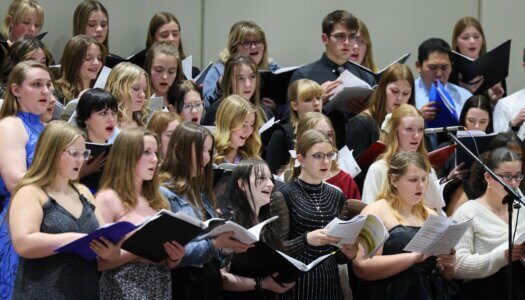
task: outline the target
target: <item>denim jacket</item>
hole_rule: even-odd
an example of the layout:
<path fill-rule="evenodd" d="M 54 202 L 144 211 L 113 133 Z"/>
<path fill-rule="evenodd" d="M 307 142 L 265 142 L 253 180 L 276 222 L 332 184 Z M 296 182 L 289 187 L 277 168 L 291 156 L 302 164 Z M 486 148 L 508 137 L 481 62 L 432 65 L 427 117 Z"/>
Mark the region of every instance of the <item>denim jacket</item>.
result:
<path fill-rule="evenodd" d="M 222 256 L 215 248 L 212 243 L 211 239 L 205 239 L 198 241 L 192 241 L 185 246 L 185 254 L 180 263 L 177 267 L 183 267 L 188 266 L 201 267 L 206 263 L 215 258 L 222 260 Z M 187 200 L 186 196 L 181 196 L 164 187 L 160 188 L 162 194 L 168 199 L 173 212 L 183 211 L 189 215 L 204 221 L 204 218 L 202 217 L 200 212 L 196 212 Z M 201 194 L 201 195 L 206 212 L 213 217 L 217 217 L 216 213 L 213 208 L 208 198 L 205 194 Z"/>

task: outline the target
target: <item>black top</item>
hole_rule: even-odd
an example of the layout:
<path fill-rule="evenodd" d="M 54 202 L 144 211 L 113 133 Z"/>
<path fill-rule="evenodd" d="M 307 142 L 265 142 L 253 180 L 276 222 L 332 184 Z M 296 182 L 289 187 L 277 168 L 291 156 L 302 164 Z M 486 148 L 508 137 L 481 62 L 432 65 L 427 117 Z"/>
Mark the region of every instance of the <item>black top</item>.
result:
<path fill-rule="evenodd" d="M 436 256 L 432 256 L 420 263 L 415 264 L 409 268 L 393 276 L 381 280 L 373 281 L 362 281 L 357 284 L 356 299 L 443 299 L 451 299 L 450 290 L 446 280 L 435 270 L 436 260 Z M 407 253 L 403 249 L 416 234 L 420 227 L 398 225 L 389 230 L 390 235 L 383 247 L 383 255 L 393 255 L 401 253 Z"/>
<path fill-rule="evenodd" d="M 280 169 L 288 164 L 290 157 L 289 150 L 293 150 L 295 145 L 295 136 L 294 129 L 291 123 L 287 123 L 283 125 L 275 124 L 279 127 L 274 130 L 265 148 L 265 153 L 264 158 L 268 164 L 270 168 L 272 174 L 277 174 Z"/>
<path fill-rule="evenodd" d="M 349 214 L 344 196 L 338 189 L 325 183 L 317 185 L 312 185 L 298 179 L 295 179 L 289 183 L 285 184 L 274 194 L 270 203 L 271 215 L 278 215 L 279 219 L 275 221 L 278 234 L 283 242 L 287 254 L 307 264 L 321 256 L 337 250 L 335 246 L 328 245 L 317 247 L 309 245 L 306 241 L 306 233 L 315 230 L 323 228 L 336 217 L 348 220 Z M 282 295 L 279 299 L 301 299 L 324 300 L 343 299 L 337 264 L 343 264 L 348 262 L 347 257 L 339 251 L 335 255 L 331 256 L 298 279 L 293 289 Z"/>
<path fill-rule="evenodd" d="M 327 81 L 334 81 L 339 77 L 343 69 L 347 70 L 372 86 L 376 84 L 375 78 L 370 74 L 360 69 L 349 62 L 339 65 L 332 61 L 331 61 L 324 52 L 320 59 L 310 64 L 304 66 L 296 70 L 291 77 L 290 82 L 304 78 L 312 80 L 320 84 L 322 84 Z M 342 148 L 345 144 L 345 125 L 347 120 L 354 115 L 350 112 L 345 113 L 338 111 L 334 111 L 327 115 L 331 120 L 336 136 L 336 144 L 338 149 Z"/>
<path fill-rule="evenodd" d="M 20 258 L 13 295 L 13 299 L 98 299 L 99 293 L 99 275 L 96 261 L 87 261 L 77 255 L 68 253 L 63 253 L 36 259 Z M 41 232 L 55 234 L 70 232 L 89 233 L 98 228 L 99 224 L 94 213 L 95 207 L 83 195 L 79 194 L 79 198 L 82 203 L 82 212 L 78 220 L 51 197 L 43 206 L 43 217 L 40 229 Z"/>

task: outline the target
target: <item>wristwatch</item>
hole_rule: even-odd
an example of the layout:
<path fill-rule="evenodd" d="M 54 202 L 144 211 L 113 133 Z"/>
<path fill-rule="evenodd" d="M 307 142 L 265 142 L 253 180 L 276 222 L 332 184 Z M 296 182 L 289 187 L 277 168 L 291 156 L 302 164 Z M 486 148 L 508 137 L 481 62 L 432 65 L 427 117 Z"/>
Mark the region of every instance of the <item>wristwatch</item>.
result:
<path fill-rule="evenodd" d="M 512 121 L 509 121 L 508 125 L 511 130 L 515 131 L 519 131 L 519 130 L 521 126 L 521 125 L 514 126 L 512 125 Z"/>
<path fill-rule="evenodd" d="M 258 277 L 254 278 L 255 283 L 254 290 L 258 292 L 262 292 L 263 291 L 262 282 L 262 278 Z"/>

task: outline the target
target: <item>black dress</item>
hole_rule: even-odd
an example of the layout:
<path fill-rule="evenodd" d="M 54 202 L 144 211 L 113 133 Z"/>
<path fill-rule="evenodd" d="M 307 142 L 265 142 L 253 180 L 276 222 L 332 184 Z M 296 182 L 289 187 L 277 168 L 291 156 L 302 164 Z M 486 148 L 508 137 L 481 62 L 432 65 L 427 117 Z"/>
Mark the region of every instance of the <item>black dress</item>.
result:
<path fill-rule="evenodd" d="M 271 215 L 279 215 L 277 222 L 280 237 L 283 241 L 285 250 L 287 254 L 307 264 L 321 256 L 339 250 L 334 246 L 328 245 L 317 247 L 309 245 L 306 241 L 306 233 L 315 230 L 323 228 L 336 217 L 348 219 L 349 215 L 344 196 L 339 190 L 325 183 L 314 185 L 309 184 L 298 179 L 284 185 L 274 194 L 270 203 Z M 295 286 L 286 293 L 279 296 L 279 299 L 324 300 L 343 299 L 343 296 L 337 264 L 345 264 L 349 261 L 346 256 L 339 251 L 334 255 L 328 258 L 307 273 L 303 274 L 296 282 Z"/>
<path fill-rule="evenodd" d="M 99 299 L 99 275 L 96 261 L 87 261 L 74 254 L 56 254 L 48 257 L 36 259 L 30 259 L 20 258 L 13 294 L 13 299 Z M 80 198 L 83 207 L 81 215 L 78 219 L 66 210 L 51 197 L 43 206 L 43 217 L 40 232 L 55 234 L 70 232 L 89 233 L 98 228 L 99 224 L 94 213 L 95 207 L 81 194 Z"/>
<path fill-rule="evenodd" d="M 419 299 L 423 300 L 430 299 L 451 299 L 452 289 L 454 288 L 454 284 L 448 282 L 440 275 L 436 269 L 436 257 L 432 256 L 422 262 L 414 265 L 400 273 L 385 279 L 374 281 L 367 281 L 361 280 L 358 284 L 356 299 Z M 390 235 L 383 247 L 383 255 L 391 255 L 404 253 L 403 249 L 416 234 L 420 227 L 398 225 L 389 230 Z"/>

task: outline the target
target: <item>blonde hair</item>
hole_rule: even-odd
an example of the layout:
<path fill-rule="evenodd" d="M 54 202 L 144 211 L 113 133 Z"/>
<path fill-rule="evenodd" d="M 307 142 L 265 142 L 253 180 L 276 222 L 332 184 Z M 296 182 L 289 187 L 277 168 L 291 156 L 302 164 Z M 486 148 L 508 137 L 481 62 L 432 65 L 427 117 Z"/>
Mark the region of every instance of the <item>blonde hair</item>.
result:
<path fill-rule="evenodd" d="M 255 158 L 260 159 L 261 140 L 258 132 L 260 124 L 257 115 L 257 110 L 255 106 L 237 95 L 231 95 L 222 100 L 217 112 L 215 135 L 217 152 L 213 160 L 216 163 L 222 163 L 226 155 L 232 151 L 230 136 L 231 131 L 241 127 L 246 117 L 251 113 L 253 113 L 255 117 L 255 122 L 253 126 L 253 133 L 246 141 L 244 145 L 238 149 L 238 153 L 243 159 L 248 158 Z"/>
<path fill-rule="evenodd" d="M 248 35 L 252 35 L 257 39 L 262 39 L 264 46 L 263 55 L 261 61 L 257 66 L 260 69 L 268 69 L 269 65 L 269 60 L 267 47 L 267 43 L 264 31 L 253 21 L 239 21 L 232 25 L 228 36 L 228 40 L 227 47 L 220 53 L 219 58 L 221 62 L 225 63 L 229 57 L 237 52 L 237 47 Z"/>
<path fill-rule="evenodd" d="M 40 136 L 36 146 L 33 161 L 27 172 L 14 188 L 13 195 L 21 188 L 28 185 L 35 185 L 41 188 L 44 188 L 52 184 L 56 177 L 59 169 L 60 157 L 66 148 L 80 138 L 84 139 L 84 133 L 74 126 L 64 121 L 51 121 L 44 129 Z"/>
<path fill-rule="evenodd" d="M 108 43 L 109 37 L 109 17 L 108 12 L 104 5 L 98 1 L 94 0 L 85 0 L 77 6 L 74 12 L 73 21 L 73 36 L 85 34 L 85 30 L 89 20 L 90 15 L 94 12 L 102 12 L 107 19 L 108 23 L 106 38 L 103 42 L 103 45 L 109 53 L 109 47 Z"/>
<path fill-rule="evenodd" d="M 332 141 L 323 133 L 317 130 L 309 129 L 302 133 L 300 137 L 298 137 L 295 147 L 296 155 L 301 155 L 304 157 L 309 150 L 315 145 L 319 143 L 328 143 L 333 147 Z M 289 180 L 296 178 L 300 175 L 301 171 L 301 167 L 295 167 L 292 165 L 291 172 Z"/>
<path fill-rule="evenodd" d="M 412 151 L 402 151 L 395 154 L 388 163 L 387 179 L 377 199 L 385 199 L 391 206 L 394 217 L 398 220 L 400 224 L 405 225 L 407 224 L 405 219 L 401 216 L 400 212 L 403 205 L 403 199 L 400 198 L 397 189 L 392 183 L 397 180 L 406 173 L 409 166 L 413 165 L 425 171 L 426 174 L 430 173 L 431 169 L 427 159 L 420 153 Z M 423 199 L 412 208 L 412 214 L 424 221 L 429 217 L 428 209 L 429 209 L 425 203 L 424 199 Z M 428 185 L 428 176 L 427 178 L 427 187 Z"/>
<path fill-rule="evenodd" d="M 24 18 L 33 13 L 35 13 L 40 20 L 40 28 L 42 28 L 44 21 L 44 12 L 43 8 L 39 5 L 37 1 L 31 0 L 13 0 L 9 7 L 2 26 L 1 31 L 2 36 L 6 39 L 10 39 L 13 25 L 21 23 Z M 9 15 L 11 17 L 11 21 L 7 20 Z"/>
<path fill-rule="evenodd" d="M 321 98 L 323 93 L 321 86 L 317 82 L 307 79 L 300 79 L 291 83 L 288 89 L 288 98 L 290 103 L 297 103 L 302 102 L 309 99 L 316 98 Z M 291 122 L 293 127 L 296 128 L 299 121 L 299 113 L 290 107 L 291 113 Z"/>
<path fill-rule="evenodd" d="M 471 26 L 478 30 L 483 39 L 479 54 L 480 56 L 486 53 L 487 51 L 486 41 L 484 32 L 480 23 L 476 18 L 472 17 L 466 16 L 457 21 L 455 25 L 453 30 L 451 46 L 452 50 L 460 52 L 457 43 L 458 38 L 461 34 L 467 27 Z"/>
<path fill-rule="evenodd" d="M 64 105 L 70 100 L 75 99 L 84 88 L 82 80 L 79 74 L 89 48 L 93 44 L 98 46 L 101 52 L 101 59 L 102 65 L 104 65 L 106 54 L 106 50 L 103 44 L 102 44 L 92 37 L 84 35 L 76 35 L 67 42 L 63 52 L 60 70 L 61 77 L 55 82 L 57 88 L 63 94 L 65 101 Z M 91 80 L 90 86 L 93 86 L 95 80 Z"/>
<path fill-rule="evenodd" d="M 123 204 L 128 209 L 132 209 L 137 206 L 139 194 L 137 196 L 135 185 L 135 171 L 136 165 L 142 156 L 144 151 L 144 137 L 149 136 L 154 137 L 159 146 L 159 139 L 155 134 L 141 127 L 125 129 L 119 133 L 112 147 L 100 181 L 100 190 L 107 189 L 111 189 L 118 193 L 119 197 Z M 142 186 L 142 193 L 152 208 L 156 210 L 164 209 L 169 209 L 169 205 L 167 201 L 160 192 L 159 173 L 157 167 L 151 181 L 143 181 Z"/>
<path fill-rule="evenodd" d="M 127 119 L 129 104 L 131 97 L 131 90 L 134 83 L 138 81 L 141 75 L 145 77 L 146 84 L 145 98 L 147 102 L 151 96 L 151 91 L 149 77 L 147 73 L 143 69 L 136 65 L 128 62 L 123 62 L 118 64 L 113 68 L 108 77 L 106 82 L 105 89 L 113 95 L 117 100 L 119 104 L 118 119 L 118 123 L 132 121 Z M 140 126 L 144 126 L 148 113 L 146 106 L 145 104 L 141 111 L 133 112 L 132 119 Z"/>
<path fill-rule="evenodd" d="M 210 162 L 205 166 L 203 165 L 202 156 L 205 139 L 209 136 L 213 144 L 209 152 L 213 152 L 213 147 L 214 141 L 213 136 L 208 129 L 190 122 L 185 122 L 178 126 L 171 137 L 167 149 L 171 149 L 160 167 L 162 181 L 167 188 L 181 195 L 185 195 L 190 203 L 202 212 L 202 217 L 206 215 L 204 205 L 201 197 L 201 193 L 207 194 L 211 201 L 212 206 L 215 206 L 215 197 L 213 191 L 213 174 L 212 163 Z M 192 176 L 193 167 L 196 169 L 196 175 Z"/>
<path fill-rule="evenodd" d="M 399 143 L 397 133 L 397 131 L 402 122 L 405 117 L 417 117 L 423 120 L 422 116 L 418 109 L 411 105 L 407 104 L 403 104 L 393 111 L 392 115 L 387 124 L 387 128 L 386 143 L 387 147 L 386 152 L 379 157 L 386 160 L 385 161 L 389 162 L 392 158 L 399 150 Z M 427 150 L 426 150 L 423 139 L 419 145 L 417 150 L 427 161 L 428 159 Z"/>
<path fill-rule="evenodd" d="M 31 69 L 38 68 L 45 70 L 49 75 L 51 80 L 51 75 L 48 70 L 44 65 L 40 63 L 35 61 L 30 60 L 28 61 L 23 61 L 17 64 L 13 69 L 9 75 L 7 85 L 4 94 L 4 102 L 0 109 L 0 119 L 10 116 L 15 116 L 20 109 L 20 105 L 17 100 L 17 97 L 13 93 L 11 89 L 12 85 L 16 85 L 20 86 L 26 80 L 26 76 L 27 72 Z"/>
<path fill-rule="evenodd" d="M 328 125 L 332 131 L 332 136 L 327 136 L 331 141 L 331 143 L 333 150 L 337 150 L 335 132 L 332 124 L 330 119 L 325 115 L 321 113 L 317 112 L 307 112 L 299 121 L 296 128 L 296 140 L 298 140 L 304 132 L 314 129 L 321 121 L 325 121 Z M 339 170 L 338 163 L 337 159 L 332 161 L 331 168 L 332 173 Z M 290 169 L 293 169 L 295 163 L 295 159 L 291 158 L 289 165 Z"/>
<path fill-rule="evenodd" d="M 362 40 L 367 47 L 367 49 L 363 58 L 361 65 L 373 71 L 373 72 L 377 72 L 378 70 L 373 58 L 372 45 L 372 44 L 368 29 L 364 22 L 362 20 L 358 19 L 358 23 L 359 29 L 358 31 Z"/>
<path fill-rule="evenodd" d="M 388 113 L 387 112 L 386 104 L 387 100 L 387 85 L 398 80 L 404 80 L 408 82 L 411 88 L 411 93 L 407 103 L 415 106 L 415 94 L 414 77 L 409 67 L 403 64 L 396 63 L 388 67 L 383 73 L 380 79 L 378 86 L 373 92 L 368 109 L 371 117 L 376 123 L 378 127 L 380 127 Z"/>

